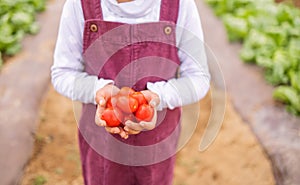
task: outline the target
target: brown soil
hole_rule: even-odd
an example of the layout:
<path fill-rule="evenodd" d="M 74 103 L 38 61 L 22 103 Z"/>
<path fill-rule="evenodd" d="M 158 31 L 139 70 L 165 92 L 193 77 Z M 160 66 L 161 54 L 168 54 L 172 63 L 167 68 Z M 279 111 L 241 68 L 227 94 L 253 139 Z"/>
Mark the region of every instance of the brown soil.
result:
<path fill-rule="evenodd" d="M 300 7 L 300 0 L 277 0 L 274 2 L 279 2 L 277 3 L 284 2 L 293 3 L 296 7 Z"/>
<path fill-rule="evenodd" d="M 212 185 L 274 185 L 275 184 L 271 169 L 271 165 L 263 150 L 247 124 L 244 123 L 234 110 L 228 100 L 225 118 L 221 129 L 214 143 L 205 152 L 198 152 L 199 143 L 206 125 L 205 125 L 210 113 L 210 98 L 206 97 L 201 103 L 201 117 L 195 132 L 190 140 L 187 144 L 178 154 L 177 162 L 175 170 L 175 174 L 174 185 L 197 185 L 199 184 Z M 23 185 L 79 185 L 83 184 L 81 174 L 80 161 L 77 142 L 77 125 L 73 115 L 73 105 L 71 101 L 58 94 L 50 87 L 49 91 L 41 107 L 39 126 L 36 133 L 36 143 L 32 158 L 25 169 L 24 176 L 21 183 Z"/>

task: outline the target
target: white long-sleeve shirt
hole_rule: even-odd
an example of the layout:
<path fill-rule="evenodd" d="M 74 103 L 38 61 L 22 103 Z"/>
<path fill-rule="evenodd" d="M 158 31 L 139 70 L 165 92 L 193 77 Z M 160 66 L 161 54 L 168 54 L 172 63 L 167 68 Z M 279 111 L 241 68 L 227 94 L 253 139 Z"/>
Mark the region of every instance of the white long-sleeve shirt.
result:
<path fill-rule="evenodd" d="M 210 76 L 208 70 L 204 48 L 203 39 L 203 34 L 199 15 L 194 0 L 180 0 L 180 5 L 176 31 L 176 44 L 179 49 L 178 54 L 181 63 L 179 71 L 180 77 L 172 79 L 166 82 L 164 81 L 152 83 L 147 83 L 147 89 L 151 90 L 159 95 L 161 102 L 157 109 L 169 108 L 172 109 L 176 107 L 196 102 L 205 96 L 210 86 Z M 83 42 L 84 18 L 80 0 L 66 0 L 61 17 L 58 35 L 54 55 L 54 62 L 51 71 L 52 84 L 57 91 L 68 98 L 85 103 L 95 103 L 95 97 L 96 91 L 110 83 L 114 83 L 113 80 L 100 78 L 96 76 L 87 74 L 84 70 L 85 65 L 82 58 Z M 161 0 L 136 0 L 124 3 L 119 3 L 115 0 L 102 0 L 101 3 L 103 14 L 103 19 L 106 21 L 120 22 L 133 24 L 159 21 Z"/>

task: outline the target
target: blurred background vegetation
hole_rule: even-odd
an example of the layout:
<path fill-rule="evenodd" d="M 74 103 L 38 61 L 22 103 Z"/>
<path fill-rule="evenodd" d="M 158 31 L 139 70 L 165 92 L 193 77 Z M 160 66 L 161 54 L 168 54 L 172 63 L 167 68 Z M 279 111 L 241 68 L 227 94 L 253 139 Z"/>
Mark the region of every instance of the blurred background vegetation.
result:
<path fill-rule="evenodd" d="M 298 116 L 300 115 L 300 7 L 300 0 L 279 1 L 269 0 L 205 0 L 213 9 L 215 14 L 222 20 L 227 31 L 229 41 L 234 42 L 241 42 L 243 46 L 240 52 L 240 58 L 245 62 L 255 64 L 263 68 L 266 81 L 276 87 L 273 93 L 273 98 L 286 104 L 287 111 Z"/>
<path fill-rule="evenodd" d="M 0 68 L 3 63 L 3 57 L 13 55 L 20 51 L 21 47 L 21 42 L 26 34 L 36 34 L 39 30 L 39 26 L 36 21 L 36 17 L 37 13 L 46 10 L 46 0 L 1 0 L 0 3 L 0 63 Z"/>

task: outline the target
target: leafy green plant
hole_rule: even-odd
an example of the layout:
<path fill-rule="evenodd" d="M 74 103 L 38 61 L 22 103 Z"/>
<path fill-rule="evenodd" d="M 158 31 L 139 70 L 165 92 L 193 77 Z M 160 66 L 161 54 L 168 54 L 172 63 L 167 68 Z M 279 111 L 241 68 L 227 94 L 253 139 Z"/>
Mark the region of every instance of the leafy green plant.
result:
<path fill-rule="evenodd" d="M 37 13 L 45 10 L 46 6 L 46 0 L 1 0 L 0 3 L 0 60 L 0 64 L 2 63 L 2 59 L 1 54 L 9 55 L 13 55 L 20 51 L 21 47 L 21 41 L 26 34 L 35 34 L 39 31 L 39 27 L 35 19 Z"/>
<path fill-rule="evenodd" d="M 300 10 L 297 8 L 286 3 L 276 3 L 272 0 L 205 0 L 213 9 L 216 15 L 221 18 L 227 31 L 229 41 L 235 41 L 242 42 L 243 44 L 240 54 L 241 59 L 246 62 L 255 64 L 265 69 L 265 80 L 276 87 L 272 97 L 277 100 L 286 103 L 288 111 L 296 115 L 300 115 L 300 33 Z"/>
<path fill-rule="evenodd" d="M 33 181 L 32 185 L 43 185 L 48 182 L 47 181 L 47 180 L 44 176 L 40 175 L 38 176 L 36 176 L 33 180 Z"/>

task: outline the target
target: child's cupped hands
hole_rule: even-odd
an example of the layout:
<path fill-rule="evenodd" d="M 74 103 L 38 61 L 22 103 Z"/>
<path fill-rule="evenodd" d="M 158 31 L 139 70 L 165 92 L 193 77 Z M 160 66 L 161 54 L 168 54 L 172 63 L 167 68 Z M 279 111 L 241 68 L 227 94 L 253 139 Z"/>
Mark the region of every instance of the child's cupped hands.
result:
<path fill-rule="evenodd" d="M 158 104 L 159 106 L 160 101 L 159 96 L 155 93 L 148 90 L 141 91 L 136 94 L 142 93 L 146 102 L 142 106 L 138 104 L 137 107 L 140 109 L 134 113 L 136 114 L 130 113 L 132 114 L 127 114 L 135 119 L 126 119 L 122 112 L 118 111 L 119 107 L 119 103 L 122 104 L 122 98 L 114 98 L 116 97 L 120 97 L 120 94 L 124 94 L 124 89 L 127 94 L 128 89 L 133 91 L 128 93 L 134 93 L 133 89 L 127 88 L 121 88 L 121 90 L 117 87 L 113 85 L 109 84 L 98 90 L 96 94 L 95 100 L 97 104 L 97 107 L 95 119 L 95 123 L 99 126 L 105 127 L 106 131 L 112 134 L 119 134 L 121 138 L 128 139 L 129 135 L 138 134 L 142 131 L 155 129 L 157 118 L 157 113 L 156 108 Z M 103 119 L 103 115 L 105 115 L 105 111 L 108 116 L 112 119 L 110 114 L 111 112 L 114 116 L 117 124 L 121 120 L 122 124 L 111 125 L 111 123 L 107 122 Z M 127 105 L 132 109 L 133 108 L 131 105 Z M 107 109 L 111 109 L 108 112 Z M 139 98 L 137 99 L 141 98 L 138 94 Z"/>

